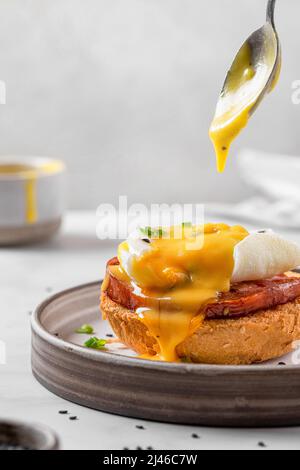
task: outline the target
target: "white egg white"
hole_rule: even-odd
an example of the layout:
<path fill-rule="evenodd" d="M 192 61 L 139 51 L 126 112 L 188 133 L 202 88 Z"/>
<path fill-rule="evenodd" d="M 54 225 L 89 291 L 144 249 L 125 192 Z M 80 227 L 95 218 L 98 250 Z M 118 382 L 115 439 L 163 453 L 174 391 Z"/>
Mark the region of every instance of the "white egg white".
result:
<path fill-rule="evenodd" d="M 119 250 L 118 254 L 120 263 L 124 271 L 131 277 L 132 273 L 132 262 L 134 258 L 139 258 L 147 252 L 152 250 L 151 244 L 144 241 L 145 238 L 139 230 L 137 230 L 131 234 L 127 240 L 127 250 Z"/>
<path fill-rule="evenodd" d="M 253 232 L 236 246 L 234 252 L 234 258 L 235 264 L 231 282 L 237 282 L 266 279 L 286 272 L 296 268 L 300 265 L 300 247 L 295 243 L 291 242 L 276 234 L 271 230 L 267 230 L 263 232 Z"/>

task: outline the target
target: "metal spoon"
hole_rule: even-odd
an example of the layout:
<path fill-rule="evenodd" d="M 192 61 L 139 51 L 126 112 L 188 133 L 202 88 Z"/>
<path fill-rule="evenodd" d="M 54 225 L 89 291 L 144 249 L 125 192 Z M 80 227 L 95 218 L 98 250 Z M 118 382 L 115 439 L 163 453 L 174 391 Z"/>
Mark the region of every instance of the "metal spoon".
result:
<path fill-rule="evenodd" d="M 271 91 L 275 86 L 279 78 L 281 67 L 281 47 L 274 20 L 274 12 L 276 0 L 268 0 L 267 9 L 267 20 L 265 25 L 250 36 L 244 44 L 237 55 L 227 75 L 222 91 L 219 104 L 224 113 L 233 108 L 240 109 L 250 105 L 249 112 L 251 116 L 263 99 L 265 95 Z M 243 62 L 244 55 L 247 48 L 250 56 L 250 62 L 246 67 L 250 66 L 253 72 L 254 79 L 245 82 L 245 68 L 240 66 Z"/>

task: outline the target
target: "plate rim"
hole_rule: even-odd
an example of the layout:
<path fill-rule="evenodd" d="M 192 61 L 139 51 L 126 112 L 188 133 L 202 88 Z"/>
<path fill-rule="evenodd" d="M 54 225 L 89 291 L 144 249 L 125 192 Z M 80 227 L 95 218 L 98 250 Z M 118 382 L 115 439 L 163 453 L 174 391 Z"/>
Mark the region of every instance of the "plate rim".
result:
<path fill-rule="evenodd" d="M 160 371 L 164 371 L 180 373 L 200 373 L 211 372 L 227 374 L 240 373 L 249 373 L 264 374 L 267 372 L 277 372 L 279 369 L 278 365 L 270 365 L 262 366 L 262 364 L 244 365 L 226 365 L 173 363 L 160 361 L 154 361 L 132 357 L 115 353 L 111 354 L 86 348 L 67 341 L 52 334 L 43 326 L 40 320 L 40 316 L 46 307 L 57 300 L 78 291 L 98 287 L 99 291 L 103 280 L 99 280 L 74 286 L 60 291 L 48 297 L 36 307 L 31 318 L 31 328 L 33 332 L 56 348 L 65 352 L 67 351 L 96 362 L 113 363 L 120 365 L 121 362 L 127 367 L 135 367 Z M 292 371 L 300 368 L 300 364 L 288 364 L 281 368 L 281 372 L 288 371 Z"/>

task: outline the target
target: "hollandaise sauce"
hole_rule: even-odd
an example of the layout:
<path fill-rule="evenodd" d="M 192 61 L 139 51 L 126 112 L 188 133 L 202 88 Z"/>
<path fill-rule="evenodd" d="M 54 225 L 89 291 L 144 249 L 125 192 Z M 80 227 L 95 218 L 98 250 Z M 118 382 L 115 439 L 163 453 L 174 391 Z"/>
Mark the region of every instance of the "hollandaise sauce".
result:
<path fill-rule="evenodd" d="M 26 214 L 26 222 L 29 224 L 35 224 L 38 218 L 37 197 L 37 187 L 36 189 L 37 177 L 36 173 L 33 169 L 31 175 L 24 183 L 25 196 Z"/>
<path fill-rule="evenodd" d="M 271 48 L 265 51 L 264 63 L 257 63 L 254 67 L 251 47 L 247 41 L 240 50 L 228 74 L 219 100 L 214 118 L 210 128 L 209 134 L 215 148 L 217 163 L 217 168 L 219 172 L 223 172 L 225 168 L 227 159 L 231 145 L 243 128 L 245 128 L 252 113 L 258 104 L 261 97 L 262 90 L 266 87 L 270 79 L 270 70 L 272 70 L 276 62 L 276 49 Z M 269 91 L 273 90 L 278 80 L 280 71 L 280 69 L 269 86 Z"/>
<path fill-rule="evenodd" d="M 176 347 L 201 324 L 204 308 L 207 302 L 215 300 L 220 292 L 226 292 L 230 290 L 230 282 L 234 267 L 234 247 L 249 234 L 243 227 L 237 226 L 231 227 L 224 224 L 207 224 L 200 226 L 189 226 L 164 228 L 162 236 L 150 240 L 149 248 L 139 256 L 139 253 L 131 253 L 130 266 L 123 266 L 124 252 L 130 255 L 130 247 L 128 241 L 121 244 L 118 253 L 120 265 L 114 275 L 119 276 L 121 280 L 127 279 L 132 285 L 136 295 L 140 295 L 144 300 L 145 307 L 138 309 L 136 313 L 138 317 L 147 327 L 151 335 L 156 338 L 160 351 L 156 357 L 149 357 L 149 359 L 169 361 L 177 361 Z"/>
<path fill-rule="evenodd" d="M 217 108 L 216 114 L 210 129 L 210 137 L 213 142 L 217 159 L 217 168 L 219 172 L 223 172 L 225 168 L 226 162 L 231 145 L 233 141 L 247 124 L 250 110 L 254 106 L 257 96 L 248 96 L 248 88 L 250 89 L 256 74 L 256 72 L 252 65 L 251 51 L 247 42 L 242 48 L 228 75 L 226 82 L 226 88 L 223 92 Z M 239 94 L 239 100 L 236 99 L 236 94 Z"/>
<path fill-rule="evenodd" d="M 48 160 L 50 161 L 44 162 L 37 166 L 24 164 L 26 165 L 20 164 L 6 163 L 0 164 L 0 176 L 3 175 L 10 177 L 18 177 L 23 181 L 24 191 L 25 217 L 27 224 L 33 224 L 37 222 L 38 218 L 37 188 L 37 183 L 39 176 L 46 174 L 50 174 L 60 170 L 63 166 L 62 162 L 55 160 Z"/>

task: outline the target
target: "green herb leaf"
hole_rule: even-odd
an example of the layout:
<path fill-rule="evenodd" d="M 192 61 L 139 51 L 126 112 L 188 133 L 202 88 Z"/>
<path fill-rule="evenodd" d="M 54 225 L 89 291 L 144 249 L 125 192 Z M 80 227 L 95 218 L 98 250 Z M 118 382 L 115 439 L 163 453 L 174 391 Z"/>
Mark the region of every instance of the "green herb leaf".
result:
<path fill-rule="evenodd" d="M 182 357 L 181 360 L 182 363 L 186 363 L 188 364 L 192 363 L 192 360 L 190 358 L 186 357 Z"/>
<path fill-rule="evenodd" d="M 105 346 L 107 342 L 106 340 L 97 338 L 98 337 L 92 337 L 84 343 L 84 346 L 88 348 L 101 350 L 105 349 Z"/>
<path fill-rule="evenodd" d="M 157 236 L 158 234 L 157 238 L 161 239 L 166 233 L 162 230 L 164 229 L 160 228 L 158 229 L 157 230 Z"/>
<path fill-rule="evenodd" d="M 191 228 L 193 226 L 192 222 L 183 222 L 182 225 L 183 228 Z"/>
<path fill-rule="evenodd" d="M 144 228 L 140 228 L 141 233 L 146 236 L 146 237 L 151 238 L 152 234 L 152 230 L 151 227 L 142 227 Z"/>
<path fill-rule="evenodd" d="M 164 235 L 166 235 L 166 233 L 161 227 L 157 228 L 145 227 L 144 228 L 140 228 L 141 233 L 150 239 L 159 239 L 163 238 Z"/>
<path fill-rule="evenodd" d="M 92 326 L 87 324 L 85 324 L 76 330 L 74 331 L 78 334 L 93 334 L 94 332 L 94 330 Z"/>

